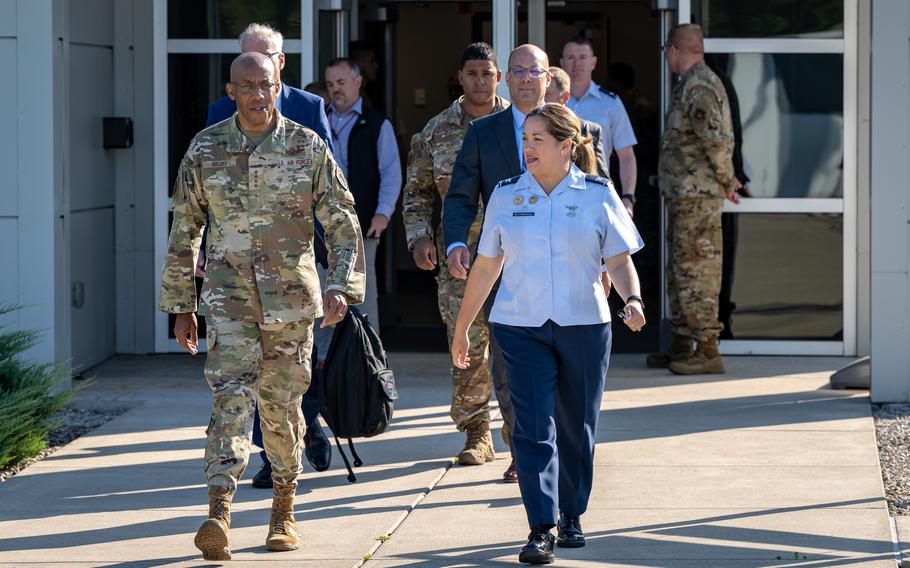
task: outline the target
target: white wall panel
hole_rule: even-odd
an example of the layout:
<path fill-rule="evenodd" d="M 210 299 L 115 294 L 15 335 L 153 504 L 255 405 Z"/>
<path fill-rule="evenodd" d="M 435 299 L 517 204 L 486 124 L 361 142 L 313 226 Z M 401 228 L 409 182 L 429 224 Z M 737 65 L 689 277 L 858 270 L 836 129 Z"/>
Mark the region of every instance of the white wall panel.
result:
<path fill-rule="evenodd" d="M 0 216 L 14 216 L 18 214 L 18 190 L 14 176 L 9 175 L 17 170 L 18 157 L 17 114 L 17 94 L 15 89 L 5 88 L 0 88 L 0 172 L 5 172 L 0 178 Z M 17 39 L 3 38 L 0 41 L 0 69 L 15 69 L 17 54 Z M 4 13 L 0 6 L 0 19 Z"/>
<path fill-rule="evenodd" d="M 910 98 L 910 53 L 907 48 L 907 39 L 910 34 L 910 4 L 903 2 L 874 2 L 872 8 L 872 26 L 871 175 L 871 236 L 872 304 L 871 313 L 872 401 L 877 402 L 904 402 L 910 400 L 910 361 L 908 357 L 910 341 L 910 251 L 908 247 L 910 220 L 910 188 L 906 182 L 910 177 L 910 109 L 906 103 Z"/>
<path fill-rule="evenodd" d="M 18 220 L 14 218 L 0 218 L 0 265 L 8 271 L 10 267 L 16 267 L 18 263 L 19 252 L 18 247 Z M 2 277 L 0 281 L 0 305 L 7 306 L 19 304 L 18 283 L 16 278 Z M 16 313 L 6 315 L 0 315 L 0 325 L 13 324 L 17 319 Z"/>
<path fill-rule="evenodd" d="M 69 289 L 68 258 L 64 255 L 68 222 L 65 208 L 65 115 L 64 44 L 57 39 L 66 35 L 62 23 L 66 4 L 47 0 L 20 0 L 17 4 L 17 57 L 14 81 L 9 81 L 3 86 L 17 89 L 17 139 L 19 151 L 14 178 L 19 193 L 18 214 L 19 256 L 13 277 L 18 278 L 19 302 L 25 306 L 18 314 L 20 326 L 38 330 L 44 334 L 43 341 L 25 354 L 27 359 L 44 362 L 59 361 L 65 365 L 69 358 L 69 311 L 65 293 Z"/>
<path fill-rule="evenodd" d="M 112 46 L 114 42 L 114 0 L 69 0 L 70 39 L 73 43 Z"/>
<path fill-rule="evenodd" d="M 0 0 L 0 37 L 15 37 L 17 34 L 16 25 L 16 18 L 17 14 L 16 5 L 16 0 Z"/>
<path fill-rule="evenodd" d="M 112 209 L 75 212 L 71 216 L 71 255 L 71 276 L 73 284 L 84 288 L 84 302 L 82 307 L 72 307 L 72 345 L 73 369 L 77 371 L 100 362 L 115 353 L 114 322 L 115 300 L 114 249 L 114 214 Z"/>
<path fill-rule="evenodd" d="M 85 209 L 112 206 L 114 202 L 115 163 L 114 150 L 103 150 L 103 116 L 113 116 L 113 53 L 111 48 L 80 45 L 71 45 L 70 50 L 70 131 L 70 142 L 71 210 L 76 211 Z"/>

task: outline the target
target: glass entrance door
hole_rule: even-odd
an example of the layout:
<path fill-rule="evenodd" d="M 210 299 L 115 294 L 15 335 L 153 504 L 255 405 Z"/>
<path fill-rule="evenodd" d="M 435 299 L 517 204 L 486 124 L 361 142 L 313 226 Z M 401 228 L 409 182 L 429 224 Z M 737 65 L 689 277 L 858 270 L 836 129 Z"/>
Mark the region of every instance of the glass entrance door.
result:
<path fill-rule="evenodd" d="M 209 104 L 225 95 L 224 87 L 229 78 L 230 63 L 240 52 L 239 35 L 251 22 L 268 23 L 284 35 L 285 67 L 282 71 L 282 81 L 302 88 L 307 73 L 312 73 L 312 64 L 302 56 L 302 30 L 310 26 L 312 18 L 300 17 L 315 10 L 312 0 L 274 0 L 254 3 L 243 0 L 210 0 L 206 2 L 186 2 L 178 0 L 153 0 L 153 7 L 155 116 L 154 149 L 155 171 L 155 279 L 159 282 L 170 227 L 169 198 L 177 167 L 193 136 L 205 127 Z M 172 334 L 173 319 L 159 312 L 155 321 L 155 343 L 157 352 L 175 352 L 180 350 Z M 204 328 L 200 328 L 200 337 L 204 337 Z M 157 296 L 150 305 L 157 306 Z"/>
<path fill-rule="evenodd" d="M 725 203 L 725 287 L 721 300 L 730 310 L 728 339 L 720 342 L 723 354 L 795 354 L 854 355 L 856 350 L 856 271 L 855 266 L 856 216 L 855 84 L 856 0 L 806 0 L 741 2 L 737 0 L 679 0 L 679 21 L 700 24 L 705 34 L 706 61 L 717 73 L 728 76 L 738 99 L 743 137 L 742 149 L 750 196 L 737 205 Z"/>

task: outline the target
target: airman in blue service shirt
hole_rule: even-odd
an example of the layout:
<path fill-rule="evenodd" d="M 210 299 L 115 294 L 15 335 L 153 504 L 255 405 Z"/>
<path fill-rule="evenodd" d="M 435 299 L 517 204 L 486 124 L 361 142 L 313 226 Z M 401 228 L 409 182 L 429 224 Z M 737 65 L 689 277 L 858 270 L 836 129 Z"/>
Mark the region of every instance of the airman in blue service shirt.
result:
<path fill-rule="evenodd" d="M 643 248 L 643 241 L 610 181 L 600 177 L 586 174 L 573 165 L 564 179 L 547 195 L 530 172 L 500 182 L 490 197 L 477 254 L 492 258 L 504 255 L 503 277 L 488 321 L 513 326 L 538 327 L 550 320 L 561 326 L 598 324 L 612 321 L 601 279 L 602 260 L 625 252 L 634 253 Z"/>
<path fill-rule="evenodd" d="M 621 149 L 638 144 L 627 113 L 621 99 L 615 94 L 601 87 L 592 81 L 584 94 L 578 100 L 572 95 L 567 103 L 568 107 L 575 112 L 578 117 L 599 124 L 602 129 L 602 137 L 605 155 L 608 162 L 614 149 Z"/>

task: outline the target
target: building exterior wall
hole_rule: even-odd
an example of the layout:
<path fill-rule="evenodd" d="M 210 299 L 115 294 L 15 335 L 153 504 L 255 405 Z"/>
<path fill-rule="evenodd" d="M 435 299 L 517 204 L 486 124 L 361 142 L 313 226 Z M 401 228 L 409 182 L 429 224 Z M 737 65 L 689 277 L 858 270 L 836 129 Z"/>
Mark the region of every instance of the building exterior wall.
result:
<path fill-rule="evenodd" d="M 32 360 L 70 365 L 75 351 L 90 353 L 90 364 L 114 352 L 153 352 L 154 278 L 151 160 L 154 131 L 152 88 L 152 59 L 151 0 L 0 0 L 0 66 L 15 70 L 14 88 L 0 91 L 0 195 L 0 264 L 6 273 L 0 280 L 0 304 L 23 306 L 20 310 L 0 317 L 0 323 L 15 329 L 34 329 L 42 332 L 42 342 L 27 354 Z M 133 117 L 135 145 L 131 149 L 103 150 L 100 119 L 104 116 Z M 85 321 L 71 303 L 73 277 L 86 285 L 86 305 L 93 301 L 94 311 L 103 315 L 103 323 L 94 315 Z M 104 329 L 111 330 L 101 350 L 75 340 L 96 338 Z M 94 264 L 100 261 L 108 268 L 99 278 Z"/>
<path fill-rule="evenodd" d="M 872 29 L 872 0 L 858 0 L 857 65 L 857 199 L 856 203 L 857 213 L 856 269 L 857 273 L 857 356 L 868 356 L 871 352 L 871 271 L 870 257 L 871 237 L 870 142 L 871 91 Z"/>
<path fill-rule="evenodd" d="M 0 303 L 24 306 L 1 321 L 16 329 L 35 329 L 43 334 L 43 341 L 27 353 L 28 358 L 39 361 L 69 361 L 68 251 L 65 245 L 69 229 L 68 198 L 64 184 L 66 169 L 65 117 L 66 105 L 63 88 L 65 78 L 64 43 L 57 39 L 65 35 L 63 3 L 50 0 L 3 0 L 0 4 L 0 64 L 6 69 L 15 69 L 14 89 L 3 89 L 0 100 L 0 171 L 4 172 L 0 188 L 0 263 L 6 272 L 0 280 Z"/>
<path fill-rule="evenodd" d="M 907 47 L 910 36 L 910 3 L 897 1 L 873 2 L 872 11 L 871 188 L 871 314 L 872 401 L 877 402 L 901 402 L 910 400 L 910 237 L 910 129 L 910 52 Z"/>
<path fill-rule="evenodd" d="M 80 240 L 71 211 L 79 205 L 66 181 L 71 179 L 74 155 L 69 127 L 73 113 L 69 106 L 73 57 L 89 43 L 112 50 L 112 115 L 134 118 L 134 148 L 113 151 L 112 181 L 105 179 L 113 219 L 112 242 L 103 245 L 114 257 L 113 305 L 116 353 L 141 353 L 174 349 L 173 341 L 156 343 L 155 321 L 163 322 L 155 307 L 158 261 L 155 249 L 156 215 L 156 194 L 166 193 L 170 180 L 155 170 L 155 144 L 167 143 L 167 104 L 156 103 L 156 64 L 167 76 L 167 23 L 160 15 L 168 0 L 0 0 L 0 64 L 16 69 L 16 89 L 0 91 L 0 171 L 16 173 L 0 183 L 0 263 L 13 269 L 12 277 L 0 278 L 0 302 L 28 306 L 19 312 L 0 319 L 19 327 L 43 330 L 46 340 L 30 354 L 36 359 L 66 361 L 72 356 L 71 276 L 74 272 L 72 244 Z M 857 58 L 856 239 L 856 353 L 876 352 L 876 396 L 884 400 L 906 400 L 910 395 L 910 356 L 905 346 L 910 334 L 910 288 L 906 231 L 910 198 L 907 194 L 908 99 L 908 6 L 903 2 L 879 3 L 873 9 L 871 0 L 858 0 L 856 24 L 859 29 L 854 53 Z M 413 92 L 399 81 L 402 97 Z M 305 13 L 312 12 L 313 2 L 303 2 Z"/>

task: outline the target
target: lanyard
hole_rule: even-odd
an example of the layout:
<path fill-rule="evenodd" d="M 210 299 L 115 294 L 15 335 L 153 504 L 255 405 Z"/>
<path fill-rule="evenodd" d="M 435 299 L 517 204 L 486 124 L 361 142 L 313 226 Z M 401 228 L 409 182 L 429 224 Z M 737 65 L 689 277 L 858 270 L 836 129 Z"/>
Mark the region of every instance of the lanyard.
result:
<path fill-rule="evenodd" d="M 339 117 L 339 119 L 335 119 L 335 125 L 332 129 L 333 138 L 338 139 L 340 133 L 345 131 L 348 126 L 357 116 L 357 112 L 352 112 L 350 117 L 342 124 L 339 129 L 338 124 L 339 120 L 341 116 L 336 113 L 334 115 Z"/>

